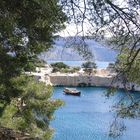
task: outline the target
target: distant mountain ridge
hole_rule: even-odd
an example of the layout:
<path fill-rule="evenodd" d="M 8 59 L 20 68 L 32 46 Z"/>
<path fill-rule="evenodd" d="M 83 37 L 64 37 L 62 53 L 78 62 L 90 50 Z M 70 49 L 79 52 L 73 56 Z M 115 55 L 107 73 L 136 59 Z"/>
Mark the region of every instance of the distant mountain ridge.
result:
<path fill-rule="evenodd" d="M 118 53 L 114 50 L 113 50 L 107 46 L 94 40 L 95 39 L 85 39 L 84 42 L 81 41 L 83 40 L 79 37 L 73 38 L 75 37 L 58 37 L 60 38 L 56 38 L 54 42 L 54 47 L 47 52 L 45 52 L 41 54 L 41 58 L 47 61 L 47 60 L 50 61 L 79 61 L 84 60 L 84 59 L 75 48 L 71 46 L 71 43 L 75 41 L 75 43 L 79 44 L 84 43 L 86 43 L 87 46 L 90 52 L 92 52 L 93 56 L 94 56 L 93 59 L 97 61 L 106 61 L 110 62 L 115 61 L 117 54 Z"/>

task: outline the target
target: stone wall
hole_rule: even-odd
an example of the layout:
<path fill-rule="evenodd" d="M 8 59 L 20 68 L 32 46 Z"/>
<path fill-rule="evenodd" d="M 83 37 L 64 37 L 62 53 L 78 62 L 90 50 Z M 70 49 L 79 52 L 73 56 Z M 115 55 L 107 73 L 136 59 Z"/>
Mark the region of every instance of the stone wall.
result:
<path fill-rule="evenodd" d="M 122 83 L 120 81 L 112 83 L 112 81 L 114 77 L 112 76 L 98 76 L 94 75 L 96 76 L 80 75 L 66 75 L 62 74 L 64 75 L 58 74 L 59 75 L 55 74 L 57 75 L 53 74 L 51 74 L 49 75 L 50 79 L 50 83 L 55 86 L 96 86 L 111 87 L 109 86 L 113 87 L 124 88 Z M 128 83 L 126 86 L 128 90 L 131 90 L 140 91 L 140 86 L 133 83 Z M 133 86 L 133 90 L 132 88 Z"/>
<path fill-rule="evenodd" d="M 111 77 L 107 77 L 91 76 L 85 76 L 87 75 L 83 76 L 66 76 L 62 75 L 64 76 L 60 75 L 50 75 L 50 82 L 54 85 L 70 86 L 80 86 L 78 85 L 83 84 L 84 86 L 84 84 L 88 86 L 88 85 L 93 86 L 110 86 L 113 78 Z"/>

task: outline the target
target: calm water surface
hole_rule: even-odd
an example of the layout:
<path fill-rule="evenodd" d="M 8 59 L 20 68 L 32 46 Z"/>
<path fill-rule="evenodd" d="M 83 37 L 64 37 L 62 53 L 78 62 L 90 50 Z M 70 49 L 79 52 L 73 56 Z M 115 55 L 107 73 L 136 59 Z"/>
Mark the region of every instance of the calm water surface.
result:
<path fill-rule="evenodd" d="M 123 95 L 123 91 L 118 91 L 118 95 L 111 97 L 108 100 L 105 96 L 105 93 L 106 89 L 104 88 L 87 87 L 83 88 L 77 88 L 81 91 L 82 95 L 79 97 L 72 96 L 63 94 L 63 87 L 55 87 L 54 89 L 54 93 L 53 98 L 57 98 L 61 99 L 65 101 L 65 105 L 58 110 L 56 111 L 55 115 L 56 119 L 51 122 L 51 126 L 56 129 L 55 130 L 54 140 L 140 140 L 140 120 L 136 119 L 124 119 L 122 120 L 125 124 L 127 128 L 123 135 L 122 136 L 115 139 L 108 137 L 109 127 L 113 120 L 114 113 L 110 112 L 111 108 L 111 106 L 115 104 Z M 135 93 L 134 92 L 135 96 L 139 96 L 140 93 Z"/>

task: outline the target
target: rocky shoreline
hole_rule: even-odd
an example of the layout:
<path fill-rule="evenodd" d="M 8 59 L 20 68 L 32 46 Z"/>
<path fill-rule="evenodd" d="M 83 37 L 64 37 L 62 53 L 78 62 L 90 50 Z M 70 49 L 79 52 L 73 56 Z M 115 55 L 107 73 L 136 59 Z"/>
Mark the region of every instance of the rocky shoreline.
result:
<path fill-rule="evenodd" d="M 29 134 L 27 134 L 20 132 L 15 132 L 13 129 L 7 128 L 0 126 L 0 140 L 40 140 L 37 138 L 31 138 Z"/>
<path fill-rule="evenodd" d="M 44 82 L 47 84 L 45 85 L 60 86 L 91 86 L 108 87 L 116 87 L 120 89 L 124 89 L 123 83 L 120 83 L 122 82 L 118 80 L 114 82 L 112 82 L 115 77 L 118 74 L 108 69 L 97 69 L 95 74 L 90 74 L 92 75 L 86 74 L 82 71 L 81 71 L 74 73 L 59 73 L 61 72 L 52 73 L 52 68 L 48 65 L 44 68 L 40 68 L 39 72 L 31 73 L 30 74 L 35 76 L 35 80 Z M 126 86 L 127 90 L 140 91 L 140 86 L 134 83 L 127 83 Z"/>

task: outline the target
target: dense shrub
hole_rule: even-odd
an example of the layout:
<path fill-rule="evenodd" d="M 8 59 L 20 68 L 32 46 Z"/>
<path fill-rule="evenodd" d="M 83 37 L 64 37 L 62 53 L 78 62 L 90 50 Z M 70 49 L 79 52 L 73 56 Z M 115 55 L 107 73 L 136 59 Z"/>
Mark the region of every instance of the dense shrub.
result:
<path fill-rule="evenodd" d="M 52 63 L 51 65 L 53 68 L 53 72 L 63 71 L 62 70 L 64 69 L 68 69 L 70 67 L 62 62 L 55 62 L 57 63 Z"/>

